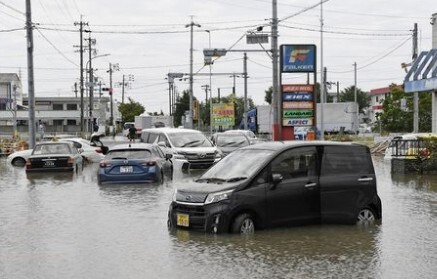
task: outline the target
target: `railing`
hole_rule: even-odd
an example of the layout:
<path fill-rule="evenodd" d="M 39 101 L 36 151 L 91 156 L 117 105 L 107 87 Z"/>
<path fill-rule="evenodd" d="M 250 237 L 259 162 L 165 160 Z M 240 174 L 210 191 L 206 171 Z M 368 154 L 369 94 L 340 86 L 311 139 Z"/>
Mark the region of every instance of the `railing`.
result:
<path fill-rule="evenodd" d="M 418 158 L 420 154 L 420 152 L 426 149 L 425 143 L 424 141 L 419 139 L 413 140 L 394 139 L 390 144 L 391 149 L 392 153 L 392 157 L 403 158 Z"/>

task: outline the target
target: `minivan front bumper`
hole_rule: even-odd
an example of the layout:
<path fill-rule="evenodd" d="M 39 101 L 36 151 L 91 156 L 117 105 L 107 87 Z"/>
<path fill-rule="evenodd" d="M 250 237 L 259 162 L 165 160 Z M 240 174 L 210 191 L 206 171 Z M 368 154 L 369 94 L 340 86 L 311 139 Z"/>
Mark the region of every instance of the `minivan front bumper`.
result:
<path fill-rule="evenodd" d="M 197 204 L 177 202 L 173 201 L 170 205 L 168 214 L 169 224 L 172 228 L 177 228 L 216 233 L 229 232 L 230 212 L 229 207 L 227 202 L 222 202 L 205 205 L 202 203 Z M 183 215 L 188 216 L 188 225 L 186 226 L 178 225 L 178 215 Z"/>
<path fill-rule="evenodd" d="M 203 161 L 199 161 L 193 162 L 186 159 L 181 159 L 177 158 L 179 159 L 172 159 L 173 164 L 175 169 L 180 169 L 184 171 L 193 170 L 204 170 L 208 169 L 217 162 L 221 160 L 221 158 L 216 158 L 213 160 Z"/>

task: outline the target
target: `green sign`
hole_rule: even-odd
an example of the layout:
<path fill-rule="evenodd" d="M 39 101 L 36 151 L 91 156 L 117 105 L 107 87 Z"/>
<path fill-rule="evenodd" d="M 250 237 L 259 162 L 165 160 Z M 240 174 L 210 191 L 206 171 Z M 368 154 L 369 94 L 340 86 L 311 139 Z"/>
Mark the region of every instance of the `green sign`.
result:
<path fill-rule="evenodd" d="M 286 118 L 309 118 L 313 117 L 313 110 L 283 110 L 283 117 Z"/>
<path fill-rule="evenodd" d="M 213 124 L 215 127 L 220 126 L 234 126 L 235 124 L 235 115 L 234 104 L 213 104 L 213 114 L 212 112 L 213 120 Z"/>

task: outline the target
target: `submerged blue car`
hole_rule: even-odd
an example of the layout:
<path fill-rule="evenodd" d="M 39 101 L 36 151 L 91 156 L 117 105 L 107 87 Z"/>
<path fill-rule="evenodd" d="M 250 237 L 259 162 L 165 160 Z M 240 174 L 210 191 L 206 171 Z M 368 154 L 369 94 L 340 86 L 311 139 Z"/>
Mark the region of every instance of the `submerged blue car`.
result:
<path fill-rule="evenodd" d="M 131 144 L 127 144 L 117 145 L 110 149 L 103 160 L 100 163 L 100 167 L 98 171 L 98 184 L 108 184 L 113 183 L 117 184 L 132 183 L 163 183 L 165 176 L 172 178 L 173 170 L 171 159 L 172 155 L 170 154 L 165 155 L 159 147 L 160 146 L 154 144 L 135 143 Z"/>

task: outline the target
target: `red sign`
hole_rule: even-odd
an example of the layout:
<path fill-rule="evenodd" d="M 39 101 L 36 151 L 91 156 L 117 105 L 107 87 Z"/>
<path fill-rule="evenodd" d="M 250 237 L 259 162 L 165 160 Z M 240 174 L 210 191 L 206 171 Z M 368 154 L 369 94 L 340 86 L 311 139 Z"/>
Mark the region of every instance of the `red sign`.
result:
<path fill-rule="evenodd" d="M 313 85 L 282 85 L 282 92 L 313 92 Z"/>

